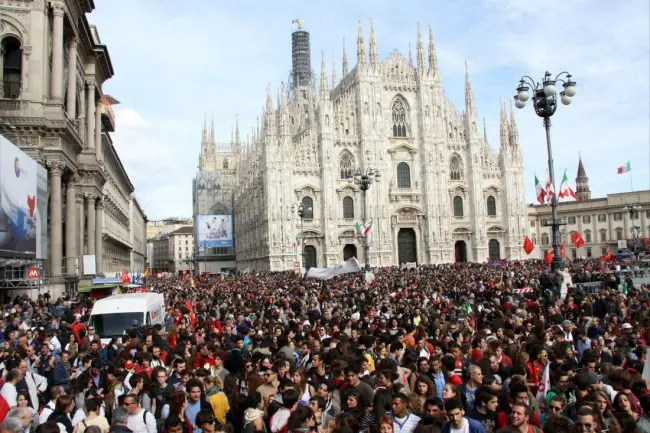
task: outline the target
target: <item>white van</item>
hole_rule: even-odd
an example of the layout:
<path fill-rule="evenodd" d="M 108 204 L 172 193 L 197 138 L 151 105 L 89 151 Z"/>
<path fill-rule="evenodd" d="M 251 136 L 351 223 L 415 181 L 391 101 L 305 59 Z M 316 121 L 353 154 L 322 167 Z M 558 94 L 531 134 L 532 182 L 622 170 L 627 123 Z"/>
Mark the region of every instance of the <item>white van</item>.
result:
<path fill-rule="evenodd" d="M 157 293 L 133 293 L 116 295 L 98 300 L 93 306 L 89 321 L 89 325 L 93 326 L 97 335 L 101 338 L 102 344 L 108 343 L 112 337 L 122 337 L 126 330 L 140 325 L 151 326 L 158 324 L 165 326 L 165 308 L 164 295 Z"/>

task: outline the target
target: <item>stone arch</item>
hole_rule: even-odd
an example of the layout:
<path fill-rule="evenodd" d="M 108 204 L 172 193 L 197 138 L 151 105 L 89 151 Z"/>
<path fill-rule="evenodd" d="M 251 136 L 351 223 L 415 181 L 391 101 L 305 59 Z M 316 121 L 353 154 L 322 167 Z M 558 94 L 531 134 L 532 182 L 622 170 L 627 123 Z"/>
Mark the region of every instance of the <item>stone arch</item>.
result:
<path fill-rule="evenodd" d="M 9 14 L 4 13 L 1 20 L 0 27 L 5 27 L 4 28 L 0 37 L 0 41 L 8 36 L 12 36 L 18 39 L 20 43 L 23 47 L 28 43 L 29 39 L 29 29 L 19 20 L 13 16 Z"/>

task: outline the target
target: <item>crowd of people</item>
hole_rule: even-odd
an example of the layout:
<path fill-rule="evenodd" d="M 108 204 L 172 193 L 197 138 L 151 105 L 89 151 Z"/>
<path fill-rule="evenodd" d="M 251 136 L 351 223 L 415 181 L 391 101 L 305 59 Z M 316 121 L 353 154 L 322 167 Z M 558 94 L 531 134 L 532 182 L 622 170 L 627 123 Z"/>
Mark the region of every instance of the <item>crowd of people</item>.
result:
<path fill-rule="evenodd" d="M 60 299 L 19 297 L 4 303 L 0 320 L 0 368 L 3 383 L 0 392 L 0 433 L 260 433 L 483 433 L 650 432 L 650 398 L 648 382 L 642 378 L 650 335 L 648 311 L 650 288 L 621 278 L 619 262 L 588 259 L 566 263 L 574 284 L 563 297 L 547 265 L 539 261 L 436 265 L 405 269 L 395 267 L 374 269 L 372 282 L 366 283 L 362 274 L 346 274 L 327 281 L 300 278 L 292 273 L 252 273 L 234 276 L 204 276 L 190 282 L 180 278 L 151 278 L 146 285 L 151 291 L 165 293 L 166 323 L 149 328 L 137 326 L 104 344 L 87 321 L 93 300 L 65 297 Z"/>

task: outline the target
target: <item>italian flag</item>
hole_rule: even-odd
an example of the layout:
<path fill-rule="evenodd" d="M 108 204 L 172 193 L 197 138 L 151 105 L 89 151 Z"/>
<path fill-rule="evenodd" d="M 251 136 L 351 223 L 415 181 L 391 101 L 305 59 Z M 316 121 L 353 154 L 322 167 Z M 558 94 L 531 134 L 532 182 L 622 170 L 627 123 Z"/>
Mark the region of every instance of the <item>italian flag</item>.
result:
<path fill-rule="evenodd" d="M 545 198 L 546 193 L 542 185 L 539 181 L 538 177 L 535 174 L 535 180 L 536 194 L 537 200 L 540 204 L 544 204 Z"/>
<path fill-rule="evenodd" d="M 550 175 L 548 175 L 546 185 L 546 198 L 548 203 L 551 203 L 554 195 L 555 195 L 554 186 L 552 181 Z"/>
<path fill-rule="evenodd" d="M 296 247 L 301 243 L 301 238 L 300 236 L 296 236 L 296 240 L 293 242 L 293 246 Z M 302 238 L 302 245 L 304 246 L 306 244 L 304 240 L 306 238 Z"/>
<path fill-rule="evenodd" d="M 630 161 L 627 161 L 626 164 L 623 165 L 618 167 L 617 170 L 617 174 L 623 174 L 631 171 L 631 166 Z"/>
<path fill-rule="evenodd" d="M 365 236 L 369 233 L 373 223 L 373 221 L 369 221 L 371 222 L 367 224 L 362 224 L 358 222 L 356 223 L 355 227 L 358 233 Z"/>
<path fill-rule="evenodd" d="M 560 199 L 570 197 L 574 199 L 574 200 L 578 200 L 574 190 L 570 187 L 568 178 L 566 172 L 566 168 L 565 170 L 560 187 L 559 196 Z"/>

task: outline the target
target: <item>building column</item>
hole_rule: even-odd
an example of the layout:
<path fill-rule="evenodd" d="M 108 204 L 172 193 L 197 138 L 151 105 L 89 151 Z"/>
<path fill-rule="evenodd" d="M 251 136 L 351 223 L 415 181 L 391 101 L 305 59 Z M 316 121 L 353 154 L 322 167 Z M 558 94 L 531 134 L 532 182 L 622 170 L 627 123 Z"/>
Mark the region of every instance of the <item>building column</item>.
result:
<path fill-rule="evenodd" d="M 102 237 L 103 231 L 103 200 L 99 198 L 96 204 L 96 221 L 95 230 L 94 237 L 95 235 L 96 255 L 96 273 L 103 273 L 103 241 Z"/>
<path fill-rule="evenodd" d="M 69 42 L 68 57 L 68 73 L 67 94 L 67 98 L 66 102 L 68 118 L 75 121 L 76 115 L 76 104 L 77 88 L 76 84 L 77 70 L 77 51 L 78 39 L 74 38 Z"/>
<path fill-rule="evenodd" d="M 95 229 L 95 202 L 96 196 L 91 194 L 87 194 L 86 199 L 87 235 L 87 245 L 86 249 L 88 255 L 95 255 L 95 235 L 94 237 Z"/>
<path fill-rule="evenodd" d="M 76 189 L 79 179 L 76 174 L 69 178 L 66 185 L 66 231 L 65 235 L 66 255 L 66 274 L 71 275 L 76 275 L 77 261 L 79 256 L 77 252 L 77 243 L 76 236 L 77 232 L 76 207 Z"/>
<path fill-rule="evenodd" d="M 80 98 L 79 97 L 80 103 L 80 116 L 78 125 L 78 129 L 79 135 L 83 144 L 86 145 L 86 103 L 86 91 L 85 86 L 82 86 Z"/>
<path fill-rule="evenodd" d="M 102 126 L 101 122 L 102 108 L 102 103 L 97 103 L 95 111 L 95 126 L 94 137 L 96 154 L 96 158 L 98 162 L 102 162 L 102 147 L 101 136 Z"/>
<path fill-rule="evenodd" d="M 81 271 L 83 268 L 83 263 L 85 230 L 84 198 L 84 194 L 80 192 L 76 195 L 76 200 L 78 223 L 78 229 L 77 248 L 79 259 L 79 264 Z M 80 272 L 80 275 L 83 275 L 83 272 Z"/>
<path fill-rule="evenodd" d="M 49 163 L 50 177 L 50 275 L 56 277 L 61 275 L 62 255 L 62 202 L 61 179 L 64 166 L 63 162 L 57 161 Z"/>
<path fill-rule="evenodd" d="M 90 80 L 86 82 L 87 89 L 86 116 L 86 124 L 87 128 L 86 135 L 86 145 L 87 149 L 95 149 L 95 90 L 94 81 Z"/>
<path fill-rule="evenodd" d="M 63 67 L 63 33 L 64 29 L 63 20 L 65 13 L 64 4 L 58 1 L 49 2 L 52 6 L 53 16 L 52 53 L 52 62 L 50 84 L 50 97 L 53 102 L 62 103 Z"/>

